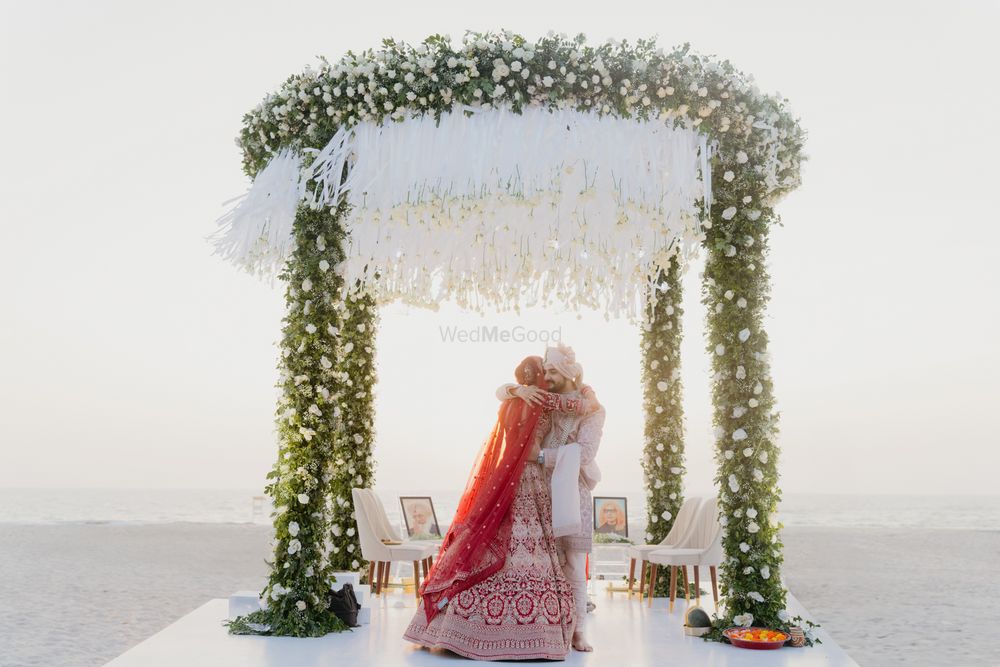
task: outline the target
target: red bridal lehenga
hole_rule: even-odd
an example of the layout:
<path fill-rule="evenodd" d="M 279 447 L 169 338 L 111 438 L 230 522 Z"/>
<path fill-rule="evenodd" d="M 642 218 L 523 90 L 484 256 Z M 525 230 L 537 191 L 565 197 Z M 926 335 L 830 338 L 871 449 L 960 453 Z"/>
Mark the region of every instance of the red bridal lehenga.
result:
<path fill-rule="evenodd" d="M 466 657 L 481 660 L 564 659 L 570 650 L 575 618 L 574 593 L 560 566 L 552 526 L 550 494 L 541 465 L 526 459 L 532 441 L 540 441 L 549 425 L 550 410 L 580 410 L 580 404 L 548 393 L 543 406 L 531 406 L 520 399 L 503 401 L 494 430 L 481 449 L 454 518 L 427 580 L 422 586 L 418 610 L 404 634 L 404 639 L 430 648 L 447 649 Z M 541 385 L 541 358 L 527 358 L 518 369 L 519 382 Z M 521 379 L 526 369 L 531 382 Z"/>

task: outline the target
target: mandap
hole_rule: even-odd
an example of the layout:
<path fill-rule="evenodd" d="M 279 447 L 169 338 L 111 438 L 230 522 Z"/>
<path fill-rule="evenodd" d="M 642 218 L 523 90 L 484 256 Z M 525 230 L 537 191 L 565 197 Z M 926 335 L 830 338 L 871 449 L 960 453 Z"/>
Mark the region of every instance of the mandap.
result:
<path fill-rule="evenodd" d="M 701 292 L 707 319 L 706 349 L 712 357 L 716 474 L 725 559 L 720 571 L 725 620 L 750 612 L 760 623 L 783 626 L 786 591 L 781 584 L 777 425 L 763 316 L 769 297 L 768 240 L 777 202 L 799 184 L 805 134 L 783 98 L 766 94 L 729 62 L 692 53 L 689 43 L 666 52 L 652 40 L 589 42 L 553 33 L 535 41 L 504 31 L 466 34 L 460 46 L 437 34 L 414 46 L 387 39 L 377 48 L 305 68 L 245 115 L 237 142 L 252 186 L 228 205 L 211 239 L 216 253 L 255 275 L 283 281 L 287 308 L 280 345 L 277 458 L 266 490 L 274 502 L 274 554 L 265 594 L 269 607 L 249 620 L 264 621 L 273 635 L 313 636 L 344 628 L 326 606 L 331 572 L 363 569 L 350 488 L 373 486 L 373 396 L 378 305 L 396 301 L 432 308 L 447 298 L 468 309 L 518 310 L 524 303 L 598 309 L 641 326 L 645 423 L 643 464 L 649 522 L 645 541 L 658 542 L 666 535 L 683 500 L 684 441 L 680 375 L 681 277 L 690 258 L 706 253 Z"/>

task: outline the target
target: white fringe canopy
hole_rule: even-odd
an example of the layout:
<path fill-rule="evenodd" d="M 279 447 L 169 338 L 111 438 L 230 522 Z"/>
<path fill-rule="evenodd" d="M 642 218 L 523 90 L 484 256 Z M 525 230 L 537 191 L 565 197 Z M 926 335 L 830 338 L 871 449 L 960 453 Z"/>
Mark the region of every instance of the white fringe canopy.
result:
<path fill-rule="evenodd" d="M 577 111 L 528 107 L 520 114 L 508 110 L 465 107 L 435 118 L 423 114 L 399 122 L 365 123 L 340 131 L 309 161 L 279 153 L 257 177 L 248 195 L 219 222 L 224 225 L 217 247 L 238 264 L 258 273 L 272 271 L 286 247 L 275 242 L 274 236 L 294 217 L 296 203 L 304 196 L 314 207 L 335 205 L 341 195 L 353 206 L 344 222 L 348 235 L 345 261 L 335 267 L 350 286 L 359 280 L 373 290 L 380 302 L 400 301 L 430 308 L 449 298 L 468 308 L 516 309 L 521 303 L 560 303 L 569 308 L 604 308 L 606 314 L 641 319 L 649 279 L 677 253 L 689 254 L 701 240 L 698 199 L 711 206 L 709 152 L 706 136 L 694 129 L 675 127 L 672 121 L 628 119 Z M 314 193 L 303 193 L 305 178 L 315 181 Z"/>

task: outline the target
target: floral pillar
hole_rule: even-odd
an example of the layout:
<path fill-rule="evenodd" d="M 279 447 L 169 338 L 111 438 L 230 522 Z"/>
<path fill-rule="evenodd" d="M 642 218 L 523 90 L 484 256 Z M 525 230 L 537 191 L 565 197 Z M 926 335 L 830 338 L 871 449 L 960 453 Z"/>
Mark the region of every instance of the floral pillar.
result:
<path fill-rule="evenodd" d="M 235 620 L 229 627 L 233 633 L 267 632 L 284 636 L 318 636 L 347 628 L 328 608 L 331 564 L 327 538 L 329 525 L 327 502 L 333 476 L 331 462 L 340 430 L 336 399 L 342 393 L 336 369 L 340 316 L 338 302 L 343 282 L 331 268 L 343 255 L 339 217 L 343 211 L 315 210 L 300 205 L 294 223 L 295 248 L 279 278 L 286 283 L 286 311 L 280 347 L 280 387 L 282 391 L 277 410 L 279 450 L 266 490 L 274 503 L 274 553 L 268 585 L 263 592 L 269 608 Z"/>
<path fill-rule="evenodd" d="M 337 366 L 339 382 L 337 405 L 340 421 L 333 459 L 333 478 L 330 491 L 330 509 L 332 542 L 330 560 L 336 571 L 360 571 L 367 565 L 361 555 L 351 488 L 371 488 L 374 484 L 374 461 L 372 455 L 374 432 L 375 338 L 378 316 L 375 300 L 371 294 L 354 289 L 339 304 L 342 325 L 338 335 L 340 353 Z"/>
<path fill-rule="evenodd" d="M 651 289 L 656 293 L 650 296 L 646 322 L 643 326 L 641 341 L 643 356 L 643 386 L 645 421 L 645 442 L 642 463 L 646 490 L 648 523 L 645 538 L 645 543 L 660 543 L 669 532 L 683 500 L 682 484 L 684 471 L 684 425 L 680 374 L 681 308 L 682 293 L 679 263 L 675 256 L 668 268 L 660 271 Z M 667 593 L 668 577 L 660 576 L 655 584 L 657 595 Z"/>
<path fill-rule="evenodd" d="M 702 292 L 707 311 L 707 345 L 714 373 L 712 385 L 719 494 L 719 515 L 723 528 L 724 559 L 721 568 L 721 584 L 727 607 L 726 622 L 735 618 L 737 625 L 748 621 L 774 628 L 786 622 L 786 592 L 779 577 L 783 558 L 776 513 L 780 493 L 778 487 L 777 413 L 774 409 L 767 336 L 762 325 L 770 287 L 765 263 L 769 228 L 775 219 L 772 209 L 760 203 L 756 180 L 749 178 L 719 189 L 705 243 L 708 252 Z M 724 180 L 733 180 L 733 171 L 725 171 Z M 747 161 L 744 153 L 734 162 Z"/>

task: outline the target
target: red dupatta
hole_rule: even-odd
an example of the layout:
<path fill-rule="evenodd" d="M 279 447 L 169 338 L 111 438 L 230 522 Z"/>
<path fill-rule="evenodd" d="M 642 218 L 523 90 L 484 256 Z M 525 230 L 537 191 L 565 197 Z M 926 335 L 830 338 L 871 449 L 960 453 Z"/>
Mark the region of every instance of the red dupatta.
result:
<path fill-rule="evenodd" d="M 504 401 L 499 409 L 497 422 L 480 450 L 455 514 L 433 566 L 420 589 L 428 624 L 458 593 L 492 576 L 504 566 L 510 535 L 510 522 L 504 522 L 517 491 L 537 424 L 544 406 L 529 404 L 519 398 Z"/>

